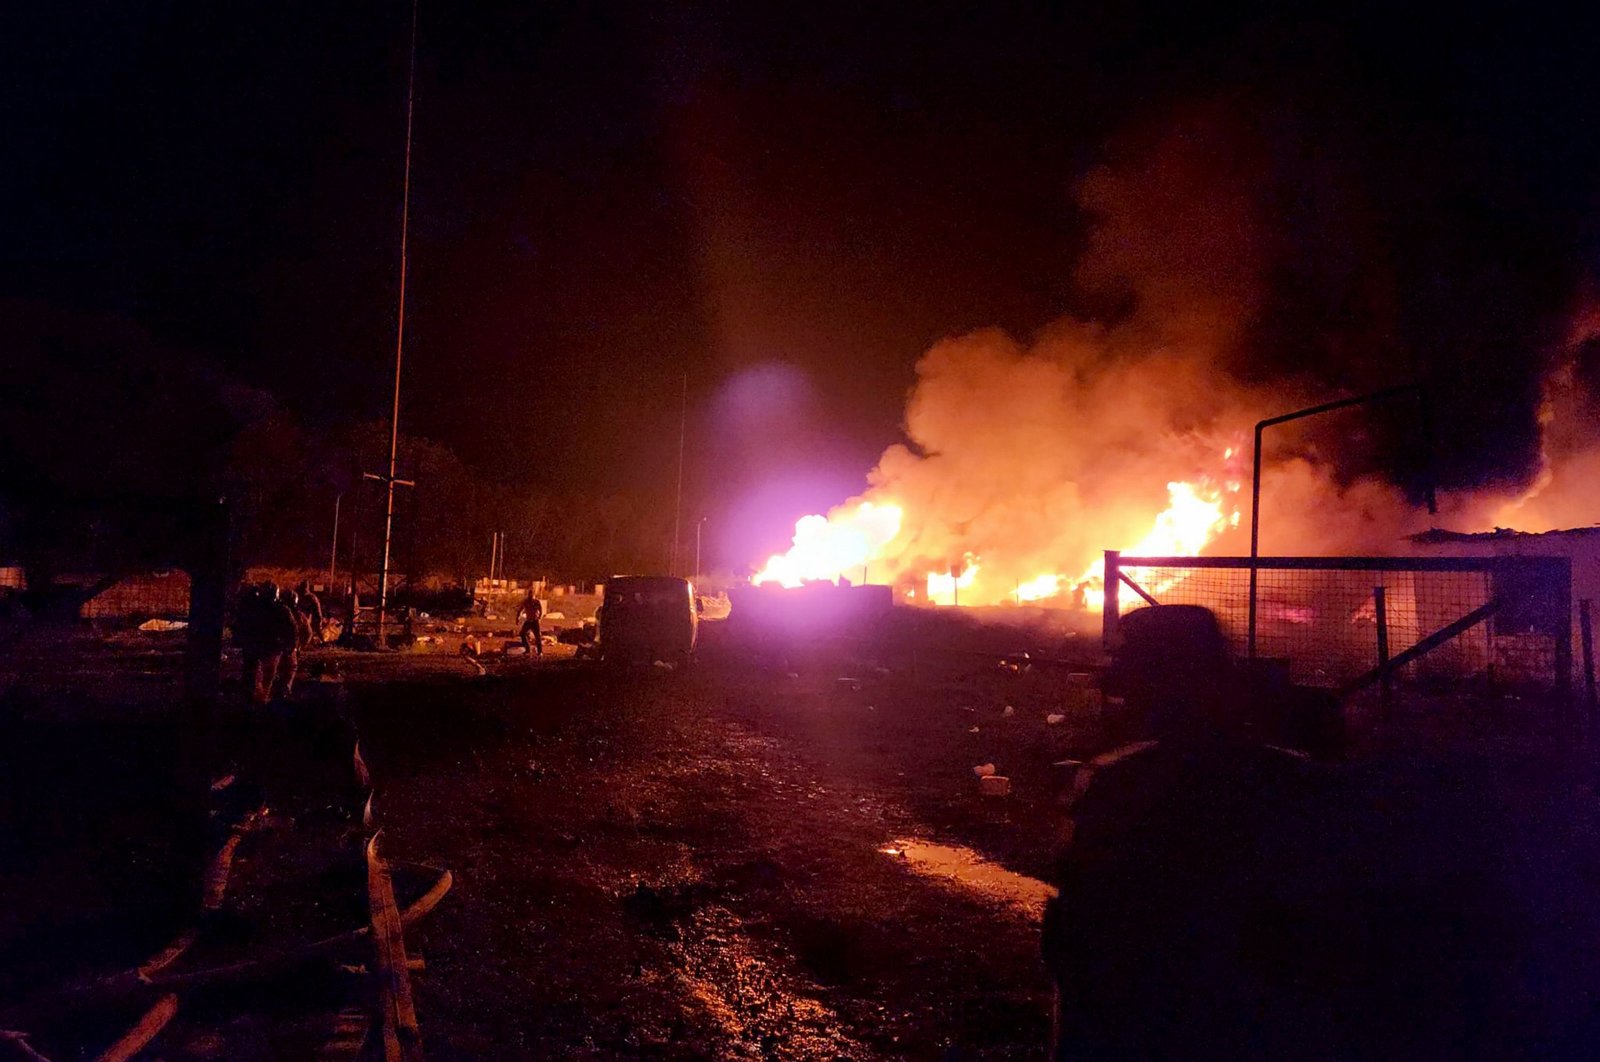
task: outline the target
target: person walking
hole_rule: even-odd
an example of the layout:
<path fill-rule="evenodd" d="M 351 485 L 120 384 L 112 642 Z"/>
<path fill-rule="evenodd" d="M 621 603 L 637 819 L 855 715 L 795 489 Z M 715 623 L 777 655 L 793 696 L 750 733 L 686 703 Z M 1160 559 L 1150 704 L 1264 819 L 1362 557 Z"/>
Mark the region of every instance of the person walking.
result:
<path fill-rule="evenodd" d="M 309 645 L 323 645 L 323 631 L 325 619 L 324 611 L 319 597 L 312 590 L 308 582 L 303 581 L 297 589 L 299 611 L 305 615 L 310 627 Z"/>
<path fill-rule="evenodd" d="M 542 634 L 540 624 L 542 613 L 542 605 L 530 586 L 521 609 L 521 622 L 520 637 L 525 650 L 542 657 Z"/>
<path fill-rule="evenodd" d="M 275 596 L 269 615 L 269 645 L 272 652 L 272 667 L 268 674 L 268 699 L 287 698 L 292 692 L 298 661 L 298 654 L 309 629 L 297 609 L 297 597 L 291 589 Z"/>
<path fill-rule="evenodd" d="M 267 584 L 253 585 L 245 584 L 238 594 L 232 630 L 233 640 L 241 654 L 241 685 L 246 703 L 258 705 L 266 703 L 267 696 L 263 682 L 262 668 L 267 652 L 266 614 L 267 606 L 265 598 Z"/>

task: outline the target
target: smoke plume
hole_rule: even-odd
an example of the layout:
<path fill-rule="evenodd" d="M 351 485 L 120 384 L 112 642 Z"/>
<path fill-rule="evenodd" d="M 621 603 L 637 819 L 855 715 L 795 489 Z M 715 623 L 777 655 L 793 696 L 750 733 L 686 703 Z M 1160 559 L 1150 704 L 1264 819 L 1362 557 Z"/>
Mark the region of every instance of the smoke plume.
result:
<path fill-rule="evenodd" d="M 903 423 L 907 442 L 888 448 L 868 477 L 868 491 L 830 513 L 830 522 L 847 523 L 863 501 L 901 508 L 900 532 L 873 555 L 873 580 L 922 581 L 928 574 L 977 567 L 962 603 L 1001 602 L 1044 573 L 1059 575 L 1065 597 L 1105 548 L 1131 548 L 1145 539 L 1182 484 L 1218 501 L 1218 519 L 1206 527 L 1207 553 L 1242 553 L 1248 550 L 1251 429 L 1257 420 L 1357 390 L 1411 381 L 1393 374 L 1414 367 L 1394 352 L 1393 306 L 1380 260 L 1365 274 L 1352 265 L 1373 234 L 1317 218 L 1282 232 L 1281 204 L 1293 199 L 1302 213 L 1360 219 L 1364 212 L 1337 179 L 1303 190 L 1305 171 L 1275 162 L 1248 123 L 1219 105 L 1192 109 L 1149 135 L 1125 137 L 1077 186 L 1077 201 L 1089 225 L 1073 282 L 1080 310 L 1025 340 L 994 329 L 943 340 L 921 357 Z M 1415 410 L 1357 412 L 1269 435 L 1263 491 L 1262 549 L 1269 554 L 1403 553 L 1407 535 L 1436 524 L 1477 531 L 1512 511 L 1532 529 L 1594 520 L 1586 485 L 1600 473 L 1600 438 L 1578 355 L 1600 335 L 1600 312 L 1581 317 L 1543 384 L 1541 474 L 1528 491 L 1514 473 L 1508 487 L 1447 492 L 1437 519 L 1415 502 L 1422 442 Z M 1295 350 L 1261 355 L 1264 341 L 1283 338 L 1288 310 L 1302 326 Z M 1337 247 L 1332 266 L 1305 265 L 1306 243 Z"/>

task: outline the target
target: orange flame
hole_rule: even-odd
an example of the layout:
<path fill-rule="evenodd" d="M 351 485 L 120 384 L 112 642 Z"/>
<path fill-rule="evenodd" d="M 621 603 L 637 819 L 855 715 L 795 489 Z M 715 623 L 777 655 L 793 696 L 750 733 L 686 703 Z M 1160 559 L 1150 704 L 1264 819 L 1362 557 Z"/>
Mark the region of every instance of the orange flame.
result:
<path fill-rule="evenodd" d="M 1186 482 L 1168 482 L 1169 505 L 1156 519 L 1151 531 L 1136 544 L 1124 550 L 1132 556 L 1198 556 L 1209 542 L 1228 528 L 1238 526 L 1241 514 L 1237 508 L 1226 515 L 1223 491 L 1203 480 L 1199 485 Z M 1104 558 L 1093 563 L 1077 582 L 1083 592 L 1086 607 L 1099 612 L 1104 605 Z M 1145 588 L 1153 595 L 1177 582 L 1177 578 L 1168 578 Z M 1238 484 L 1228 483 L 1231 492 L 1237 492 Z"/>
<path fill-rule="evenodd" d="M 773 555 L 752 579 L 754 584 L 775 583 L 792 589 L 807 581 L 836 581 L 842 577 L 852 577 L 866 569 L 884 547 L 899 534 L 904 514 L 898 505 L 862 502 L 852 510 L 836 510 L 827 517 L 815 514 L 806 516 L 797 521 L 791 549 L 782 554 Z"/>
<path fill-rule="evenodd" d="M 869 575 L 874 564 L 884 562 L 878 576 L 884 581 L 907 576 L 903 557 L 898 571 L 888 547 L 898 539 L 907 515 L 898 503 L 863 501 L 838 508 L 826 516 L 811 514 L 797 522 L 792 549 L 771 557 L 751 581 L 795 587 L 809 581 L 835 581 Z M 1229 479 L 1219 484 L 1206 476 L 1194 481 L 1168 482 L 1168 505 L 1154 516 L 1149 533 L 1123 550 L 1133 556 L 1198 556 L 1218 535 L 1240 523 L 1239 509 L 1229 505 L 1229 496 L 1238 494 L 1240 483 Z M 1008 591 L 982 585 L 980 557 L 968 552 L 955 572 L 925 570 L 926 600 L 933 604 L 982 604 L 1007 599 L 1019 603 L 1066 599 L 1098 612 L 1104 603 L 1103 560 L 1095 560 L 1076 578 L 1060 572 L 1042 572 L 1016 584 Z M 1152 594 L 1171 587 L 1179 576 L 1146 587 Z M 1223 460 L 1231 460 L 1234 455 L 1230 447 Z"/>

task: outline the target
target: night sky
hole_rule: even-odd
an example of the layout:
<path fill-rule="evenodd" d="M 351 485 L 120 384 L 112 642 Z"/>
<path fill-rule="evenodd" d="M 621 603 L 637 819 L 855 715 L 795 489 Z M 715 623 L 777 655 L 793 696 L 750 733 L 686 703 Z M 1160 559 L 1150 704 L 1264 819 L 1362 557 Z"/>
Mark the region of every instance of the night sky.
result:
<path fill-rule="evenodd" d="M 1333 174 L 1358 192 L 1359 222 L 1284 213 L 1284 286 L 1240 375 L 1311 373 L 1333 388 L 1388 384 L 1398 376 L 1443 378 L 1446 470 L 1459 482 L 1517 473 L 1528 452 L 1538 367 L 1594 264 L 1600 149 L 1594 25 L 1523 4 L 1489 16 L 1474 4 L 1438 17 L 1395 17 L 1386 6 L 1089 5 L 1057 14 L 1000 11 L 1012 5 L 552 5 L 423 1 L 419 44 L 410 300 L 403 428 L 442 441 L 490 478 L 555 491 L 591 486 L 671 496 L 681 376 L 689 376 L 689 509 L 709 514 L 726 563 L 746 562 L 804 508 L 822 508 L 849 495 L 898 428 L 915 360 L 938 337 L 993 324 L 1026 336 L 1064 313 L 1090 311 L 1071 281 L 1086 229 L 1072 189 L 1126 137 L 1197 101 L 1235 109 L 1296 182 Z M 0 34 L 6 149 L 0 156 L 0 300 L 127 321 L 163 349 L 273 394 L 311 424 L 386 415 L 393 342 L 409 3 L 15 4 Z M 1330 274 L 1328 230 L 1356 233 L 1335 248 L 1368 296 L 1361 309 L 1292 294 Z M 1308 329 L 1331 334 L 1359 316 L 1347 343 L 1301 344 Z M 764 522 L 736 522 L 761 497 Z"/>

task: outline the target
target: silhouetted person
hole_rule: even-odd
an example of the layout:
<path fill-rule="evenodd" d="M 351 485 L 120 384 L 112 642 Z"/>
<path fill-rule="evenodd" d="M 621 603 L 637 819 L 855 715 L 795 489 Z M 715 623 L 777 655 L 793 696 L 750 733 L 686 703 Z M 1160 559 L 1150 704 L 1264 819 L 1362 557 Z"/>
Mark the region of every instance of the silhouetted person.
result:
<path fill-rule="evenodd" d="M 270 691 L 270 677 L 263 672 L 265 660 L 270 650 L 270 618 L 267 597 L 270 584 L 244 585 L 238 595 L 232 629 L 233 640 L 241 652 L 241 682 L 246 701 L 255 704 L 265 704 Z"/>
<path fill-rule="evenodd" d="M 531 652 L 542 657 L 542 635 L 540 623 L 542 615 L 542 605 L 530 586 L 521 609 L 522 619 L 520 633 L 522 643 L 526 651 Z"/>
<path fill-rule="evenodd" d="M 307 628 L 295 606 L 296 596 L 292 590 L 277 592 L 271 602 L 268 615 L 269 645 L 272 666 L 268 681 L 267 700 L 288 697 L 292 692 L 298 661 L 298 653 L 306 634 Z"/>
<path fill-rule="evenodd" d="M 303 581 L 297 590 L 299 610 L 307 617 L 311 633 L 309 644 L 318 645 L 322 644 L 325 615 L 319 596 L 312 591 L 308 582 Z"/>

